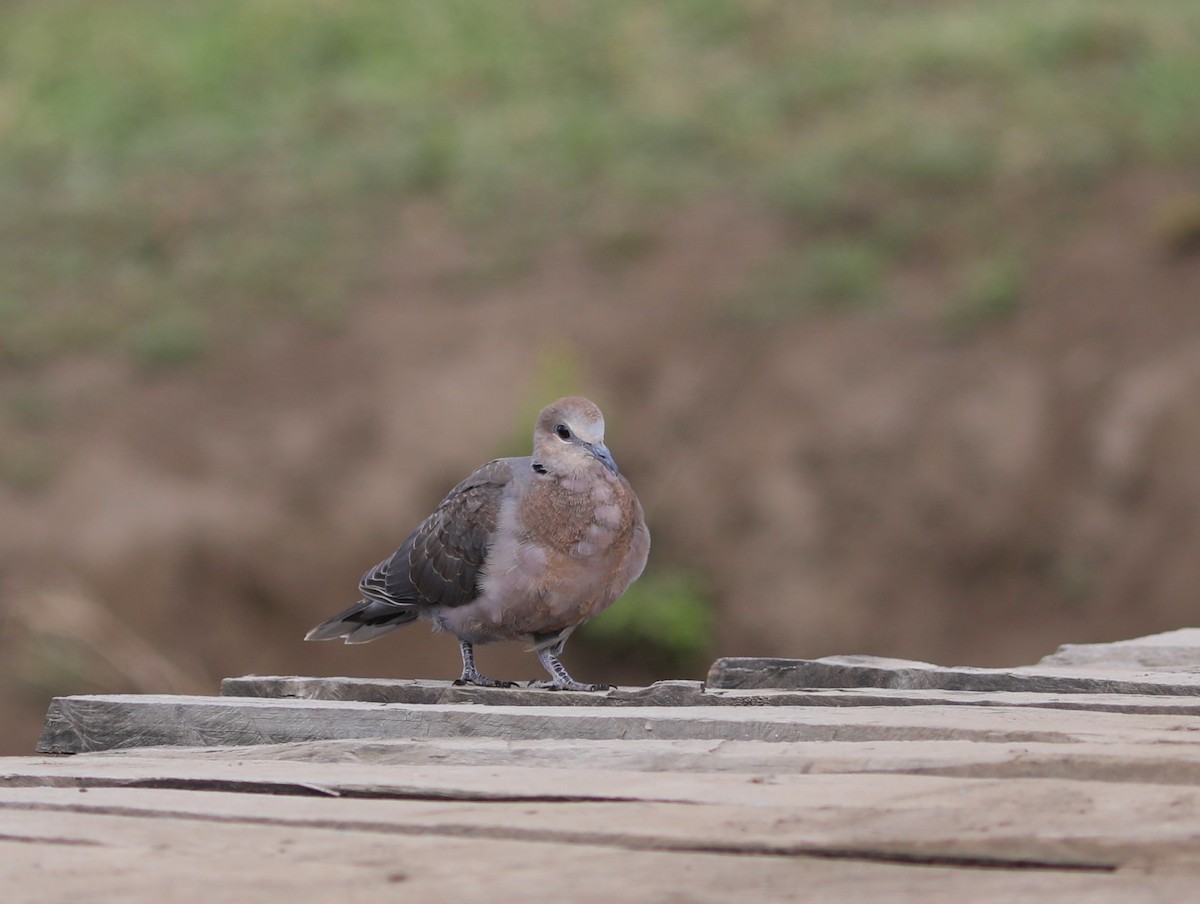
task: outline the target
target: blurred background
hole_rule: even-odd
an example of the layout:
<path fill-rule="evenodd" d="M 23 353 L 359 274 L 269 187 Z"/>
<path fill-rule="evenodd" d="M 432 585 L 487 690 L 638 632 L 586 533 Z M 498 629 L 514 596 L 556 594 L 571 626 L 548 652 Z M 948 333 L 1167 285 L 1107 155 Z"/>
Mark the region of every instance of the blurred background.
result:
<path fill-rule="evenodd" d="M 6 1 L 0 7 L 0 753 L 30 753 L 50 694 L 115 691 L 215 693 L 220 677 L 253 673 L 456 677 L 457 644 L 417 626 L 365 647 L 302 643 L 307 628 L 356 600 L 355 585 L 459 479 L 491 456 L 527 453 L 535 411 L 563 393 L 583 392 L 606 410 L 610 446 L 643 500 L 655 540 L 649 570 L 623 601 L 572 639 L 564 661 L 582 681 L 701 677 L 714 655 L 876 654 L 982 666 L 1031 663 L 1061 643 L 1111 640 L 1200 623 L 1200 4 L 1095 0 L 812 0 L 309 2 Z M 535 658 L 510 645 L 481 651 L 481 669 L 502 678 L 539 677 Z"/>

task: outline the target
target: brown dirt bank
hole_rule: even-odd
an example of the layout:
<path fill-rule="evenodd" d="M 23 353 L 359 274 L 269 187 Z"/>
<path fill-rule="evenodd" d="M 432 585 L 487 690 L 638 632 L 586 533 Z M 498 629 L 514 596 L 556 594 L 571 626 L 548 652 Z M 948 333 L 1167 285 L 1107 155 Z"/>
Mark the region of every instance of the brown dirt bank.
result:
<path fill-rule="evenodd" d="M 538 354 L 563 342 L 575 351 L 585 391 L 606 407 L 611 445 L 644 501 L 656 542 L 651 559 L 701 572 L 720 604 L 715 653 L 812 656 L 856 652 L 982 665 L 1028 662 L 1064 642 L 1112 640 L 1196 623 L 1200 567 L 1200 257 L 1169 258 L 1153 236 L 1152 216 L 1179 182 L 1141 177 L 1113 187 L 1036 263 L 1017 314 L 966 338 L 949 337 L 931 300 L 945 291 L 936 262 L 913 268 L 891 284 L 887 305 L 866 313 L 754 324 L 728 309 L 750 272 L 787 240 L 777 222 L 719 202 L 669 220 L 655 245 L 617 268 L 564 241 L 517 279 L 487 285 L 459 277 L 473 265 L 472 252 L 427 210 L 412 209 L 397 231 L 390 281 L 337 334 L 290 326 L 253 339 L 198 368 L 147 379 L 110 360 L 76 359 L 7 381 L 0 392 L 11 398 L 35 382 L 57 414 L 45 434 L 55 477 L 40 491 L 0 486 L 0 654 L 3 658 L 0 753 L 28 752 L 48 693 L 102 689 L 212 691 L 224 674 L 281 673 L 448 676 L 458 667 L 454 643 L 417 629 L 359 649 L 301 643 L 305 628 L 351 599 L 358 573 L 390 549 L 431 503 L 469 469 L 503 448 L 538 384 Z M 517 649 L 483 651 L 483 669 L 534 678 L 537 663 Z M 592 662 L 583 668 L 645 680 L 656 670 Z"/>

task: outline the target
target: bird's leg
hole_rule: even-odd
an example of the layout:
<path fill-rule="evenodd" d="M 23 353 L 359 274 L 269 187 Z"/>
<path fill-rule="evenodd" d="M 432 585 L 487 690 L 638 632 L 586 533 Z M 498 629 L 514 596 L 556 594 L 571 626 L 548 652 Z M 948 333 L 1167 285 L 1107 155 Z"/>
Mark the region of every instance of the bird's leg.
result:
<path fill-rule="evenodd" d="M 466 641 L 460 641 L 460 647 L 463 663 L 463 671 L 461 677 L 452 683 L 456 686 L 472 685 L 486 687 L 515 687 L 515 682 L 497 680 L 482 675 L 476 668 L 474 658 L 473 645 Z"/>
<path fill-rule="evenodd" d="M 604 684 L 588 684 L 575 681 L 568 673 L 551 648 L 542 648 L 537 651 L 539 659 L 543 666 L 553 677 L 553 681 L 545 681 L 529 682 L 529 687 L 553 690 L 597 691 L 611 690 L 612 685 Z M 558 651 L 561 652 L 561 644 Z"/>

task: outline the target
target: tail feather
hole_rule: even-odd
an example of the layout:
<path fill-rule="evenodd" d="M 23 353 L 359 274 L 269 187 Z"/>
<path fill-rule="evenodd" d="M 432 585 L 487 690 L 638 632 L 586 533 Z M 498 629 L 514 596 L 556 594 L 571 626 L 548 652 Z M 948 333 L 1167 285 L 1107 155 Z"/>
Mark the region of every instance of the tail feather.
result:
<path fill-rule="evenodd" d="M 419 614 L 416 606 L 398 606 L 373 600 L 361 600 L 354 605 L 313 628 L 305 635 L 305 640 L 318 641 L 345 638 L 345 643 L 364 643 L 390 631 L 415 621 Z"/>
<path fill-rule="evenodd" d="M 356 627 L 345 635 L 345 644 L 360 644 L 368 642 L 395 629 L 403 626 L 416 619 L 415 611 L 411 617 L 407 617 L 402 620 L 393 620 L 388 622 L 376 624 L 364 624 Z"/>

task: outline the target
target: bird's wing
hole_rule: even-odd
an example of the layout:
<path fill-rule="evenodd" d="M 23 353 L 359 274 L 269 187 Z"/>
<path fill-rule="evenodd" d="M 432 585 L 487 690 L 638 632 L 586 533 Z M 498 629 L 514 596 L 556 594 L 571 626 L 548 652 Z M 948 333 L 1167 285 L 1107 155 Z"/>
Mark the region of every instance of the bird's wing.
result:
<path fill-rule="evenodd" d="M 479 587 L 492 536 L 496 531 L 503 494 L 513 479 L 512 460 L 500 459 L 486 464 L 450 491 L 434 512 L 425 519 L 392 557 L 365 574 L 359 585 L 365 595 L 399 605 L 420 604 L 453 607 L 469 603 L 480 595 Z"/>
<path fill-rule="evenodd" d="M 388 591 L 388 574 L 396 557 L 396 553 L 392 556 L 373 566 L 364 573 L 359 582 L 359 590 L 366 599 L 397 606 L 407 607 L 414 605 L 418 601 L 411 595 L 407 596 L 395 595 Z M 407 549 L 407 540 L 402 549 Z"/>

